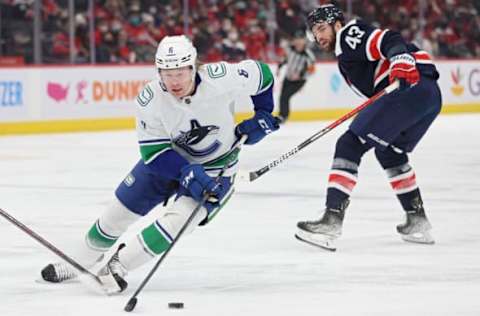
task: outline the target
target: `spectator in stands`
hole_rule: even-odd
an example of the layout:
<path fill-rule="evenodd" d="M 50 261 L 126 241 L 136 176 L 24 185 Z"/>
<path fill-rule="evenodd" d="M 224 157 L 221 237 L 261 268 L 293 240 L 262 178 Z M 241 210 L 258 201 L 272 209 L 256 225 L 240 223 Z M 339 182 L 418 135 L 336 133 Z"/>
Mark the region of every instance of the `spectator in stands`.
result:
<path fill-rule="evenodd" d="M 246 52 L 245 45 L 240 39 L 236 28 L 232 28 L 229 32 L 227 36 L 222 42 L 222 52 L 225 60 L 237 62 L 246 58 Z"/>
<path fill-rule="evenodd" d="M 242 0 L 188 0 L 190 7 L 187 33 L 198 46 L 200 55 L 205 62 L 226 58 L 230 61 L 238 60 L 242 56 L 270 61 L 276 61 L 267 53 L 270 48 L 276 52 L 281 49 L 278 44 L 292 36 L 293 31 L 304 25 L 303 17 L 314 6 L 331 2 L 330 0 L 282 0 L 274 1 L 276 16 L 274 21 L 270 18 L 271 0 L 248 1 Z M 361 16 L 369 22 L 393 29 L 405 29 L 406 36 L 438 57 L 478 57 L 480 38 L 480 1 L 462 0 L 427 0 L 422 11 L 418 0 L 391 1 L 375 0 L 337 0 L 338 5 L 346 10 L 348 1 L 351 1 L 353 15 Z M 183 0 L 97 0 L 95 4 L 95 38 L 97 62 L 152 62 L 152 43 L 156 44 L 166 35 L 182 34 L 184 30 L 183 15 Z M 7 0 L 0 2 L 1 25 L 0 55 L 25 55 L 28 62 L 33 62 L 33 0 Z M 68 10 L 66 0 L 42 0 L 43 61 L 49 63 L 69 63 Z M 75 47 L 77 63 L 89 62 L 90 42 L 86 28 L 89 22 L 87 13 L 88 0 L 75 1 L 76 26 Z M 321 54 L 316 50 L 317 58 L 333 58 L 327 54 Z M 421 11 L 426 19 L 422 25 L 418 21 Z M 119 34 L 127 32 L 128 37 L 119 41 Z M 267 46 L 273 33 L 274 48 Z"/>

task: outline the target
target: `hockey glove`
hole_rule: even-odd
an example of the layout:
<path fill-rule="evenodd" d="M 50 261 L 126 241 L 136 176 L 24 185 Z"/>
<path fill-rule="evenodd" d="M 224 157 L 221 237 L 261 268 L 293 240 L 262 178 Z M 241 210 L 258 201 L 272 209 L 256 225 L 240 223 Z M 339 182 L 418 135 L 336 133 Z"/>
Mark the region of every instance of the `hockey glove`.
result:
<path fill-rule="evenodd" d="M 399 90 L 405 90 L 417 84 L 420 79 L 419 73 L 416 67 L 416 63 L 415 58 L 411 55 L 407 53 L 396 55 L 390 58 L 390 74 L 389 79 L 391 83 L 396 80 L 399 80 L 400 84 Z"/>
<path fill-rule="evenodd" d="M 197 201 L 201 201 L 205 193 L 210 195 L 209 202 L 215 203 L 222 199 L 225 193 L 222 189 L 222 185 L 218 183 L 211 177 L 207 175 L 202 165 L 196 164 L 190 164 L 185 166 L 181 170 L 180 183 L 181 187 L 179 193 L 184 193 L 181 191 L 187 191 L 191 197 Z"/>
<path fill-rule="evenodd" d="M 236 126 L 235 132 L 236 136 L 240 138 L 243 135 L 247 135 L 248 137 L 245 143 L 250 145 L 258 142 L 262 139 L 268 134 L 279 129 L 279 124 L 278 119 L 274 117 L 271 113 L 261 110 L 255 111 L 255 117 L 245 120 Z"/>

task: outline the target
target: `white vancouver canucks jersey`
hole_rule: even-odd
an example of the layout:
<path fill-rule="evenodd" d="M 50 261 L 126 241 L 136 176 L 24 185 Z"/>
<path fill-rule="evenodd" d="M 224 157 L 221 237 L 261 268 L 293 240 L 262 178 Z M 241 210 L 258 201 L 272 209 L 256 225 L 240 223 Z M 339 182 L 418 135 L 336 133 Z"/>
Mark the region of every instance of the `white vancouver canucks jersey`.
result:
<path fill-rule="evenodd" d="M 201 66 L 197 73 L 196 80 L 196 87 L 193 95 L 179 99 L 168 93 L 158 80 L 150 81 L 137 97 L 137 117 L 136 126 L 142 159 L 147 164 L 153 161 L 160 155 L 169 150 L 174 150 L 189 162 L 202 164 L 210 175 L 216 175 L 225 163 L 229 165 L 224 175 L 230 175 L 236 172 L 238 150 L 230 150 L 237 139 L 234 133 L 235 125 L 234 117 L 235 105 L 240 96 L 252 96 L 260 94 L 270 88 L 273 83 L 273 78 L 270 70 L 266 64 L 252 60 L 246 60 L 236 64 L 221 62 Z"/>

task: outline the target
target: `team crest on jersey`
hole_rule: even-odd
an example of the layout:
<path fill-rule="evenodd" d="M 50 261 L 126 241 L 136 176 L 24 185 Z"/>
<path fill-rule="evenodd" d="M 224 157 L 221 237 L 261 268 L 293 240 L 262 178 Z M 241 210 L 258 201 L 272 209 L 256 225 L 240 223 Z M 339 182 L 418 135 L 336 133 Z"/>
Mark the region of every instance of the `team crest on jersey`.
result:
<path fill-rule="evenodd" d="M 218 78 L 222 77 L 226 75 L 226 68 L 224 64 L 222 63 L 213 63 L 215 64 L 210 64 L 206 66 L 208 74 L 211 78 Z"/>
<path fill-rule="evenodd" d="M 124 180 L 124 182 L 127 187 L 131 187 L 135 182 L 135 177 L 130 173 L 129 173 Z"/>
<path fill-rule="evenodd" d="M 194 119 L 190 121 L 190 130 L 186 132 L 180 131 L 180 135 L 174 138 L 173 141 L 174 144 L 182 149 L 192 156 L 196 157 L 200 157 L 209 155 L 214 152 L 220 147 L 221 143 L 217 140 L 208 146 L 202 149 L 194 148 L 193 147 L 201 142 L 206 136 L 210 135 L 217 134 L 219 130 L 219 126 L 211 125 L 202 126 L 197 120 Z"/>
<path fill-rule="evenodd" d="M 137 97 L 137 102 L 142 106 L 146 106 L 153 98 L 154 94 L 152 89 L 147 85 L 140 93 Z"/>

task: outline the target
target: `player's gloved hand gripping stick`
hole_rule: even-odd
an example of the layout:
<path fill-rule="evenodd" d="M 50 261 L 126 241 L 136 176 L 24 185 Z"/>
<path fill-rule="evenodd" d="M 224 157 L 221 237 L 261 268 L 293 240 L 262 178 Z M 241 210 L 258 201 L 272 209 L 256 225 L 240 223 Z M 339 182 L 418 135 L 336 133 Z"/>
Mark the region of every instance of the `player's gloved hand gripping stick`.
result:
<path fill-rule="evenodd" d="M 124 311 L 130 312 L 134 309 L 137 303 L 137 297 L 156 271 L 180 238 L 186 230 L 201 208 L 210 198 L 210 193 L 206 192 L 191 214 L 174 239 L 167 250 L 163 254 L 145 278 L 124 307 Z M 234 148 L 238 148 L 246 141 L 248 137 L 247 135 L 243 135 L 240 139 L 235 145 Z M 223 175 L 229 163 L 227 161 L 224 166 L 215 180 L 216 183 Z"/>
<path fill-rule="evenodd" d="M 394 82 L 381 91 L 376 94 L 370 98 L 360 105 L 355 108 L 326 127 L 313 135 L 297 146 L 291 150 L 285 153 L 275 160 L 271 162 L 267 165 L 255 171 L 248 172 L 248 175 L 244 175 L 240 174 L 240 178 L 245 179 L 248 181 L 253 181 L 280 164 L 287 159 L 294 155 L 302 149 L 309 145 L 326 134 L 339 125 L 355 115 L 370 105 L 383 96 L 388 94 L 398 89 L 399 85 L 399 81 L 394 81 Z"/>

